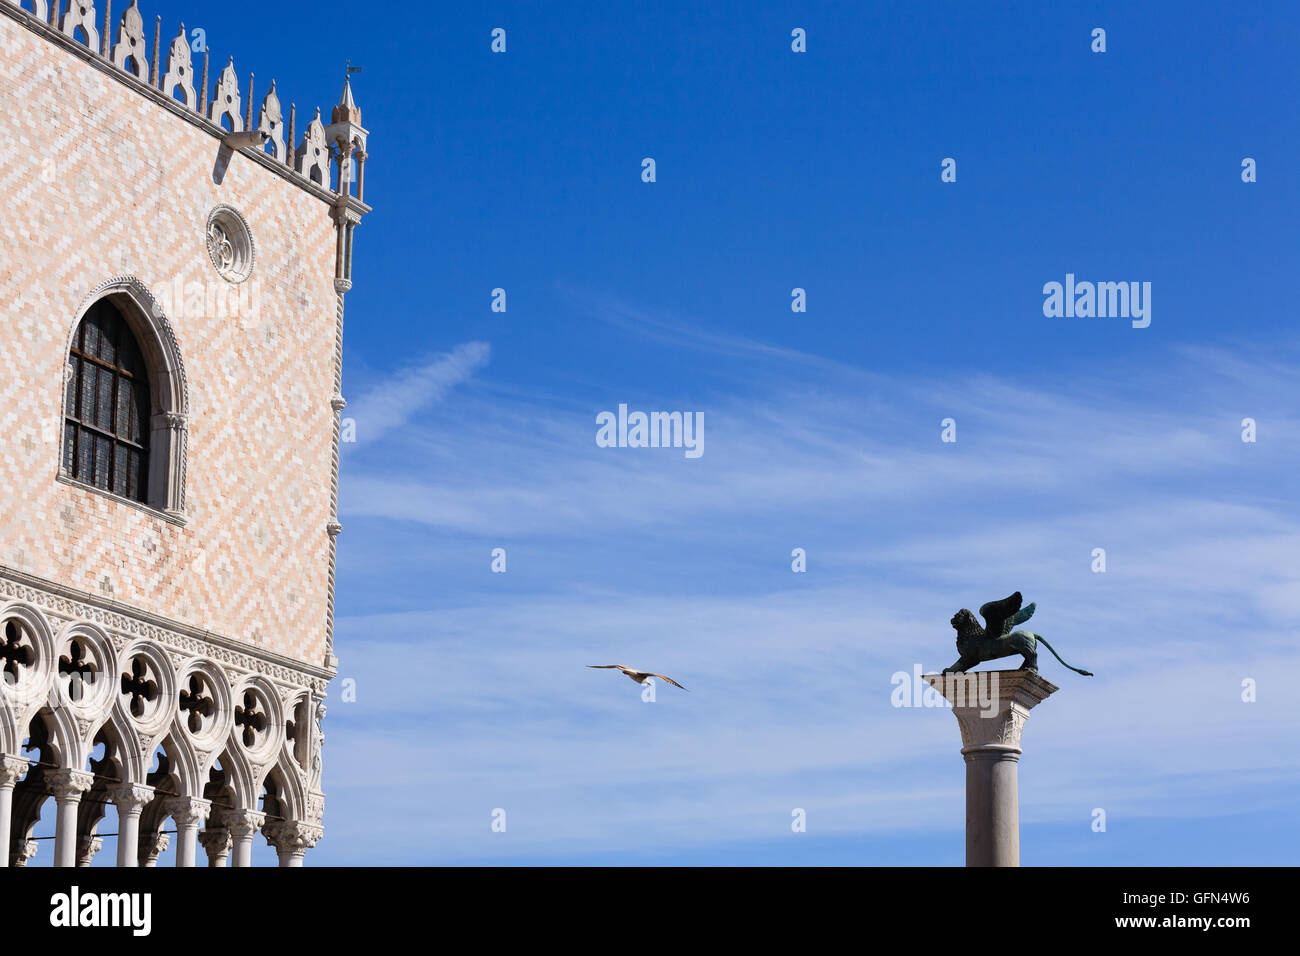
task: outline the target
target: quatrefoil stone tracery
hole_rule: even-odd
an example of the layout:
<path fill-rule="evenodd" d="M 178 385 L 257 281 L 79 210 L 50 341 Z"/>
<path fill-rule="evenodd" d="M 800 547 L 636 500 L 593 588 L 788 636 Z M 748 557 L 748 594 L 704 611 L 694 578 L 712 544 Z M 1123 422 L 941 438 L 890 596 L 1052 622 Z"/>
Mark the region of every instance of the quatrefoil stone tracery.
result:
<path fill-rule="evenodd" d="M 208 244 L 209 252 L 217 266 L 219 272 L 226 273 L 234 267 L 235 255 L 234 247 L 221 224 L 214 220 L 208 227 Z"/>
<path fill-rule="evenodd" d="M 221 205 L 213 209 L 208 218 L 205 234 L 207 249 L 214 268 L 223 279 L 235 284 L 242 283 L 251 275 L 254 261 L 254 245 L 247 223 L 239 212 L 231 206 Z"/>
<path fill-rule="evenodd" d="M 68 649 L 68 653 L 60 657 L 58 664 L 59 675 L 65 680 L 69 699 L 74 702 L 82 700 L 85 695 L 87 686 L 95 682 L 99 668 L 94 659 L 79 639 L 72 639 Z"/>
<path fill-rule="evenodd" d="M 130 663 L 130 671 L 121 675 L 121 692 L 128 700 L 128 707 L 132 716 L 138 719 L 145 715 L 149 705 L 158 698 L 159 690 L 157 682 L 150 678 L 151 668 L 149 662 L 142 656 L 135 656 Z"/>
<path fill-rule="evenodd" d="M 23 668 L 29 668 L 35 664 L 35 653 L 20 626 L 14 620 L 5 622 L 3 633 L 0 637 L 0 679 L 13 686 L 19 682 Z"/>
<path fill-rule="evenodd" d="M 216 703 L 210 689 L 200 675 L 194 674 L 189 679 L 187 688 L 180 691 L 179 698 L 179 710 L 186 714 L 186 724 L 191 734 L 198 735 L 202 733 L 217 710 Z"/>

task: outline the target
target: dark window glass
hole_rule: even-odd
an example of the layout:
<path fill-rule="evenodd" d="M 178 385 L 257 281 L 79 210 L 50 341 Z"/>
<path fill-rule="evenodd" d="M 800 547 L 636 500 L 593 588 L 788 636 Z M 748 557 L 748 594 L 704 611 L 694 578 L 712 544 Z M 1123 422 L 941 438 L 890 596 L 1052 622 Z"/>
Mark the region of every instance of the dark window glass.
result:
<path fill-rule="evenodd" d="M 111 432 L 113 427 L 113 393 L 116 376 L 106 370 L 101 370 L 98 379 L 98 395 L 95 402 L 96 412 L 96 425 L 103 430 Z"/>
<path fill-rule="evenodd" d="M 63 458 L 65 471 L 74 478 L 138 501 L 147 500 L 148 422 L 150 406 L 148 379 L 138 344 L 120 312 L 110 301 L 102 300 L 94 304 L 81 321 L 69 359 L 70 376 L 65 395 L 67 420 Z"/>
<path fill-rule="evenodd" d="M 65 424 L 63 459 L 63 468 L 66 473 L 70 474 L 74 474 L 76 439 L 76 427 L 69 423 Z"/>

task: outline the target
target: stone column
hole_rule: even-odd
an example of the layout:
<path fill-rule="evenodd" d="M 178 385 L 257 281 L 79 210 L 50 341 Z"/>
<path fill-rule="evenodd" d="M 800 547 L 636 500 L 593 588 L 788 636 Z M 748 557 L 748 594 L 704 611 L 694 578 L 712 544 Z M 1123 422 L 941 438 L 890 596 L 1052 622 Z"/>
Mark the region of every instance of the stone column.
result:
<path fill-rule="evenodd" d="M 0 867 L 8 867 L 11 851 L 12 799 L 14 786 L 22 775 L 28 771 L 28 761 L 21 757 L 5 754 L 0 756 Z"/>
<path fill-rule="evenodd" d="M 302 867 L 306 849 L 314 847 L 321 835 L 320 828 L 294 821 L 283 821 L 267 825 L 262 829 L 269 843 L 276 849 L 279 859 L 279 867 L 286 868 Z"/>
<path fill-rule="evenodd" d="M 117 844 L 117 867 L 133 868 L 138 866 L 140 835 L 139 830 L 141 813 L 145 805 L 153 799 L 154 793 L 151 787 L 144 785 L 127 783 L 111 788 L 108 795 L 117 808 L 119 822 Z"/>
<path fill-rule="evenodd" d="M 205 850 L 210 868 L 226 868 L 231 851 L 232 845 L 232 837 L 230 831 L 224 828 L 209 828 L 203 830 L 197 837 Z"/>
<path fill-rule="evenodd" d="M 241 809 L 231 809 L 222 814 L 222 823 L 230 835 L 233 847 L 233 867 L 250 867 L 252 842 L 255 835 L 265 822 L 265 814 L 256 811 Z"/>
<path fill-rule="evenodd" d="M 57 803 L 55 856 L 53 865 L 57 867 L 75 867 L 78 862 L 79 851 L 77 827 L 78 807 L 83 794 L 92 788 L 94 779 L 92 774 L 84 771 L 68 769 L 60 769 L 46 774 L 47 784 Z"/>
<path fill-rule="evenodd" d="M 1030 709 L 1059 689 L 1034 671 L 983 671 L 966 674 L 929 674 L 923 678 L 952 704 L 962 737 L 966 772 L 966 866 L 1019 866 L 1018 774 L 1021 734 Z"/>
<path fill-rule="evenodd" d="M 167 812 L 176 824 L 177 834 L 176 867 L 194 867 L 196 863 L 197 837 L 200 828 L 210 813 L 211 802 L 200 798 L 184 797 L 175 797 L 170 799 L 166 805 Z"/>

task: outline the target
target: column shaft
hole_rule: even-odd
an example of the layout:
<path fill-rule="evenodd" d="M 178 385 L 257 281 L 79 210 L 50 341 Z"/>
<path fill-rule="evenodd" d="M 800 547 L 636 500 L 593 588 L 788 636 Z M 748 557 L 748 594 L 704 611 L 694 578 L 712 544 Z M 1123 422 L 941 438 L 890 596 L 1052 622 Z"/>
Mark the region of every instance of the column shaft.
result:
<path fill-rule="evenodd" d="M 77 819 L 80 797 L 80 793 L 66 793 L 56 797 L 57 806 L 55 851 L 53 866 L 58 867 L 76 867 L 78 854 Z"/>
<path fill-rule="evenodd" d="M 1014 751 L 977 750 L 964 753 L 966 765 L 966 866 L 1019 866 L 1018 785 L 1017 772 L 1019 753 Z"/>
<path fill-rule="evenodd" d="M 0 867 L 9 867 L 12 812 L 13 781 L 6 784 L 0 782 Z"/>

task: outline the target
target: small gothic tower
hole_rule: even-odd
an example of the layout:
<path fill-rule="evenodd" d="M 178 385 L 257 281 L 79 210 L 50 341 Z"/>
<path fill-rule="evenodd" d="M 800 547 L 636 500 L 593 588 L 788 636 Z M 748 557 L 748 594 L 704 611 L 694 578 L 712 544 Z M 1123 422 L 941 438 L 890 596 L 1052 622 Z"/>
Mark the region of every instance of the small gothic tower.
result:
<path fill-rule="evenodd" d="M 23 866 L 35 857 L 74 867 L 110 851 L 120 866 L 193 865 L 250 866 L 259 833 L 285 866 L 298 866 L 324 833 L 322 701 L 338 667 L 333 642 L 345 294 L 351 289 L 352 233 L 369 210 L 350 170 L 363 170 L 367 138 L 349 83 L 327 129 L 318 114 L 295 143 L 295 109 L 285 115 L 274 83 L 261 91 L 228 60 L 195 59 L 185 27 L 147 26 L 136 0 L 113 21 L 110 3 L 0 0 L 0 90 L 19 149 L 5 163 L 6 216 L 0 218 L 0 353 L 14 358 L 0 383 L 0 689 L 0 866 Z M 41 819 L 55 831 L 51 842 L 32 839 Z M 100 827 L 111 806 L 118 824 Z"/>

